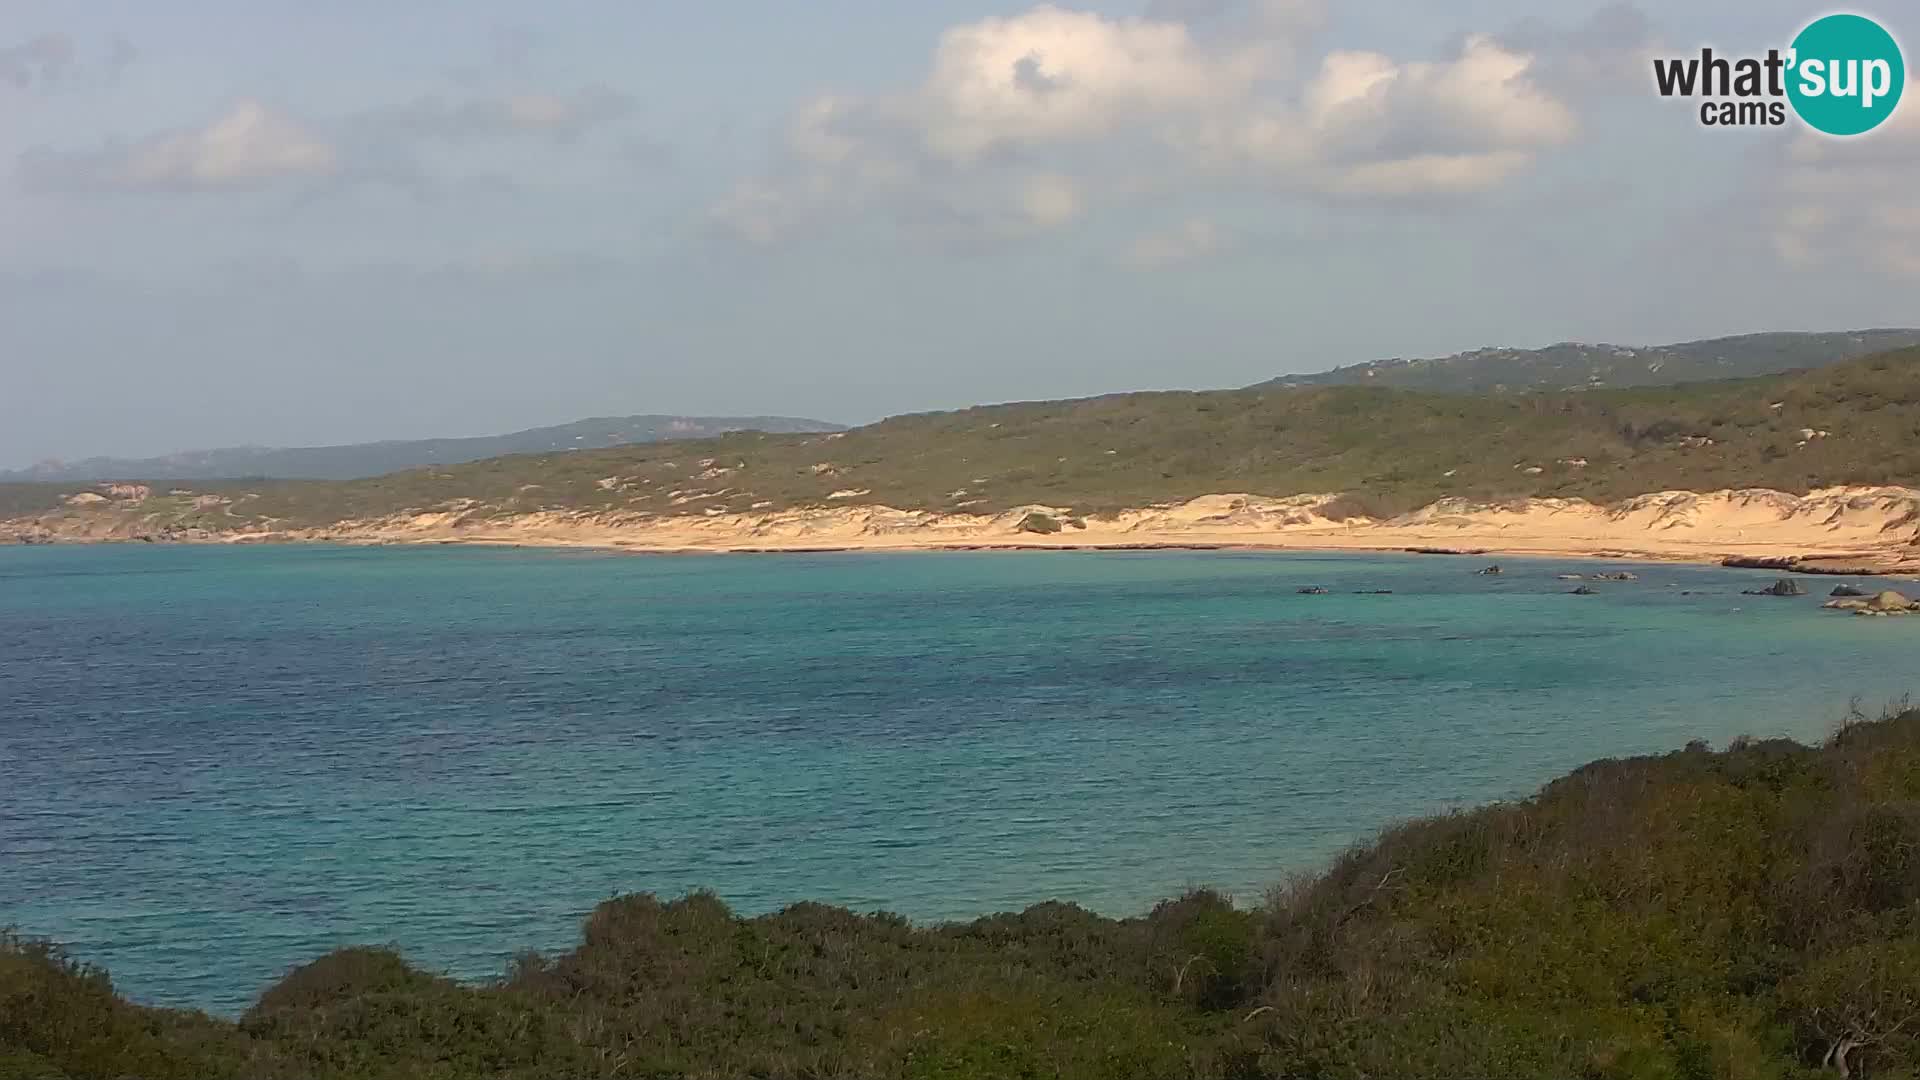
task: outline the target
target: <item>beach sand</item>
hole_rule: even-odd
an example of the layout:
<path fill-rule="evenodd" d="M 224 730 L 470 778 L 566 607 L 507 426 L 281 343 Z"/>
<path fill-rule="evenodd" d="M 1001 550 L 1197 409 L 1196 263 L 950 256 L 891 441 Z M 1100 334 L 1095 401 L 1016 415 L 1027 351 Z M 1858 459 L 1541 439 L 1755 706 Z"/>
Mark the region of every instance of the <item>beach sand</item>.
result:
<path fill-rule="evenodd" d="M 1762 489 L 1652 493 L 1606 507 L 1579 500 L 1531 499 L 1484 505 L 1448 500 L 1396 518 L 1332 520 L 1320 513 L 1333 496 L 1312 494 L 1275 498 L 1244 494 L 1210 494 L 1179 504 L 1075 520 L 1064 507 L 1026 506 L 991 515 L 949 514 L 874 506 L 843 506 L 748 514 L 665 517 L 611 513 L 547 512 L 477 522 L 455 513 L 420 513 L 341 523 L 318 529 L 210 534 L 203 539 L 228 542 L 304 540 L 361 543 L 466 543 L 590 548 L 636 552 L 748 552 L 1218 548 L 1380 551 L 1429 549 L 1445 553 L 1641 559 L 1717 563 L 1732 559 L 1776 563 L 1783 571 L 1920 574 L 1920 490 L 1900 487 L 1844 487 L 1797 495 Z M 1062 523 L 1059 531 L 1044 534 L 1021 527 L 1035 513 Z M 119 536 L 56 528 L 49 530 L 54 539 L 125 539 Z"/>

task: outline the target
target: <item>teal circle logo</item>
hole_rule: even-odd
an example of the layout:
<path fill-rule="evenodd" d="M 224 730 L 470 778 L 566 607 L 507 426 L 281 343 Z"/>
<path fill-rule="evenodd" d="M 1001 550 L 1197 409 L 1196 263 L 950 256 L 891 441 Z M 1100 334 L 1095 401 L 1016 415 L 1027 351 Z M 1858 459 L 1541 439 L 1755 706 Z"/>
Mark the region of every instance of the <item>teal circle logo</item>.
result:
<path fill-rule="evenodd" d="M 1870 131 L 1886 120 L 1898 105 L 1907 79 L 1902 54 L 1892 35 L 1872 19 L 1852 14 L 1834 14 L 1818 19 L 1800 31 L 1792 43 L 1792 57 L 1787 92 L 1795 112 L 1812 128 L 1833 136 L 1852 136 Z"/>

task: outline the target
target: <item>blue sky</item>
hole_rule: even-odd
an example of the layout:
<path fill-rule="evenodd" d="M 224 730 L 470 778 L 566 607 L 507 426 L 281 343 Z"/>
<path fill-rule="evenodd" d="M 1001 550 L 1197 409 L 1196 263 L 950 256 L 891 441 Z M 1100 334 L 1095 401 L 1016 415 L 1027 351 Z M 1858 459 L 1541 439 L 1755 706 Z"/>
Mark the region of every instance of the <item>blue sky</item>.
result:
<path fill-rule="evenodd" d="M 145 2 L 0 0 L 0 468 L 42 458 L 484 433 L 605 413 L 789 413 L 857 423 L 890 413 L 1138 388 L 1229 386 L 1366 359 L 1572 339 L 1641 344 L 1744 331 L 1920 324 L 1920 107 L 1909 103 L 1882 132 L 1841 143 L 1787 128 L 1703 130 L 1689 107 L 1651 94 L 1649 56 L 1779 46 L 1821 8 L 1769 0 L 1703 0 L 1685 5 L 1187 0 L 1097 4 L 823 2 L 810 4 Z"/>

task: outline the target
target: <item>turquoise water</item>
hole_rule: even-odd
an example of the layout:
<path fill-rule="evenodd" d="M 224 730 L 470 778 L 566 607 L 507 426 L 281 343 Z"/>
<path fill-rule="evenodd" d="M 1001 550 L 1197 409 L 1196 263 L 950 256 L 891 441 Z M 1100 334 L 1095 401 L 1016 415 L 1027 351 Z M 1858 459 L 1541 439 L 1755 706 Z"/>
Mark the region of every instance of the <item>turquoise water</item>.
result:
<path fill-rule="evenodd" d="M 342 943 L 399 943 L 417 962 L 468 977 L 495 972 L 516 948 L 568 946 L 586 909 L 617 891 L 711 888 L 743 912 L 811 898 L 931 921 L 1068 898 L 1109 914 L 1135 913 L 1189 884 L 1214 884 L 1248 898 L 1397 818 L 1524 793 L 1583 761 L 1747 734 L 1819 738 L 1857 693 L 1873 706 L 1920 685 L 1920 620 L 1860 619 L 1819 611 L 1824 581 L 1799 601 L 1738 596 L 1771 576 L 1708 568 L 1634 566 L 1644 580 L 1573 598 L 1555 574 L 1625 566 L 1503 558 L 1504 577 L 1474 576 L 1483 559 L 1230 553 L 1030 553 L 644 557 L 485 549 L 131 547 L 0 548 L 0 922 L 68 942 L 138 999 L 235 1011 L 286 968 Z"/>

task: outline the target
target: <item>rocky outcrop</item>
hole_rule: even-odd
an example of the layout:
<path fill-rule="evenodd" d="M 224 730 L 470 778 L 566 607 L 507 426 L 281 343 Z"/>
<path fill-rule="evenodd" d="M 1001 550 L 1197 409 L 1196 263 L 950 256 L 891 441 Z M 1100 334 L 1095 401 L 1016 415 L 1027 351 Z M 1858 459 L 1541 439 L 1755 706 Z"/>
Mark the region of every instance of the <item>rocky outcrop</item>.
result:
<path fill-rule="evenodd" d="M 1743 590 L 1743 595 L 1758 596 L 1789 597 L 1799 597 L 1807 595 L 1805 588 L 1796 580 L 1789 578 L 1782 578 L 1764 589 L 1752 590 Z"/>
<path fill-rule="evenodd" d="M 1897 591 L 1885 590 L 1869 598 L 1842 598 L 1829 601 L 1822 606 L 1830 609 L 1850 611 L 1856 614 L 1877 616 L 1892 615 L 1920 614 L 1920 604 Z"/>

